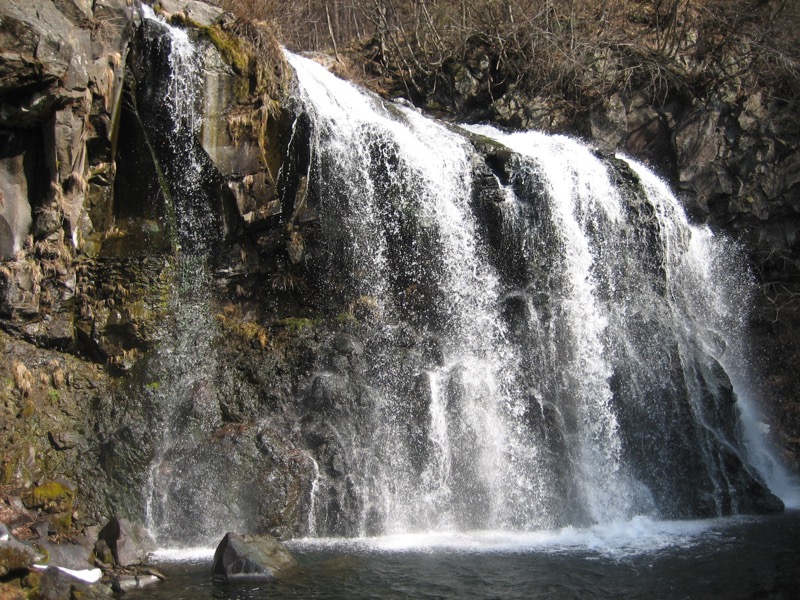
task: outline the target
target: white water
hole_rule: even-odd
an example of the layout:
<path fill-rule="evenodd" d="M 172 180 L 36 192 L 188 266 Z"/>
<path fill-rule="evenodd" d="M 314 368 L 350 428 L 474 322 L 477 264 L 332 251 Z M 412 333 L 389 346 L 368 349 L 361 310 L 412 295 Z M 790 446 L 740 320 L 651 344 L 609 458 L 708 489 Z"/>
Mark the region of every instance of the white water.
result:
<path fill-rule="evenodd" d="M 474 511 L 473 498 L 468 497 L 467 487 L 477 489 L 491 507 L 480 516 L 501 523 L 508 519 L 508 500 L 520 494 L 519 489 L 528 483 L 526 464 L 534 458 L 537 450 L 516 437 L 515 426 L 507 417 L 516 402 L 503 378 L 509 364 L 515 361 L 512 350 L 503 343 L 505 332 L 497 313 L 498 280 L 479 243 L 469 202 L 472 191 L 471 150 L 464 138 L 404 107 L 386 107 L 382 102 L 335 77 L 311 60 L 289 55 L 300 81 L 299 102 L 312 121 L 314 169 L 320 176 L 322 223 L 332 238 L 344 236 L 340 248 L 350 256 L 355 294 L 371 298 L 384 316 L 390 319 L 398 312 L 390 281 L 394 270 L 402 270 L 411 282 L 411 294 L 417 285 L 432 288 L 438 300 L 436 329 L 441 329 L 445 363 L 425 374 L 430 386 L 430 458 L 420 476 L 415 475 L 403 450 L 404 399 L 393 388 L 375 386 L 376 428 L 372 439 L 341 439 L 342 445 L 353 450 L 352 462 L 360 464 L 352 475 L 368 508 L 380 511 L 386 532 L 452 527 L 464 521 L 460 512 Z M 425 248 L 399 262 L 389 257 L 401 226 L 422 229 L 421 240 L 430 240 L 434 252 L 433 263 L 424 262 Z M 474 473 L 465 474 L 454 466 L 453 456 L 469 455 Z"/>
<path fill-rule="evenodd" d="M 286 542 L 290 550 L 331 549 L 341 554 L 372 552 L 388 553 L 421 552 L 501 553 L 506 554 L 539 552 L 548 553 L 567 553 L 586 552 L 616 559 L 637 555 L 654 553 L 667 548 L 688 548 L 701 542 L 708 537 L 717 535 L 720 529 L 734 527 L 746 519 L 711 519 L 687 521 L 659 521 L 640 516 L 627 521 L 618 521 L 586 528 L 567 527 L 553 530 L 521 531 L 491 530 L 409 533 L 349 539 L 317 537 L 302 538 Z M 156 562 L 191 562 L 210 561 L 216 548 L 208 546 L 178 548 L 162 548 L 150 554 L 151 559 Z"/>
<path fill-rule="evenodd" d="M 640 166 L 629 162 L 641 184 L 573 139 L 530 132 L 507 134 L 489 127 L 464 127 L 513 150 L 501 188 L 502 253 L 519 254 L 513 275 L 525 283 L 518 289 L 503 283 L 478 235 L 478 218 L 470 201 L 475 189 L 473 170 L 478 157 L 465 138 L 409 109 L 391 106 L 337 78 L 310 60 L 289 56 L 298 74 L 298 111 L 310 116 L 313 159 L 323 226 L 349 259 L 355 293 L 374 299 L 387 323 L 408 317 L 399 305 L 393 277 L 434 291 L 422 317 L 443 343 L 444 362 L 427 372 L 427 457 L 424 469 L 417 475 L 403 440 L 408 400 L 391 384 L 401 370 L 393 364 L 370 385 L 375 396 L 374 435 L 364 435 L 345 421 L 337 426 L 364 515 L 378 513 L 384 533 L 483 528 L 535 530 L 564 524 L 629 522 L 638 515 L 721 514 L 742 510 L 741 486 L 751 468 L 768 480 L 769 448 L 756 437 L 746 399 L 731 409 L 728 374 L 738 395 L 744 388 L 742 344 L 748 289 L 730 246 L 688 223 L 676 199 Z M 729 466 L 731 452 L 752 464 L 739 471 Z M 501 306 L 514 307 L 514 331 L 501 316 Z M 399 259 L 397 247 L 411 231 L 414 243 Z M 746 433 L 743 445 L 733 422 L 738 417 Z"/>
<path fill-rule="evenodd" d="M 170 183 L 171 191 L 163 193 L 170 195 L 173 205 L 175 234 L 181 251 L 200 255 L 207 253 L 216 236 L 216 218 L 208 204 L 207 193 L 204 189 L 204 152 L 198 141 L 202 131 L 204 112 L 204 77 L 205 63 L 203 55 L 184 29 L 168 24 L 147 5 L 142 5 L 143 17 L 164 30 L 169 43 L 167 83 L 165 100 L 170 109 L 171 131 L 162 133 L 170 147 L 169 158 L 160 166 Z M 153 73 L 153 79 L 157 80 L 161 73 Z"/>
<path fill-rule="evenodd" d="M 734 386 L 740 411 L 739 423 L 742 431 L 749 461 L 773 492 L 783 500 L 787 508 L 800 508 L 800 483 L 779 459 L 766 437 L 766 432 L 762 427 L 764 419 L 758 407 L 757 391 L 752 383 L 754 377 L 753 370 L 747 359 L 748 350 L 746 328 L 753 283 L 749 273 L 743 273 L 737 262 L 739 251 L 729 243 L 717 240 L 708 228 L 690 226 L 680 203 L 665 182 L 635 160 L 622 156 L 640 178 L 647 196 L 656 208 L 663 235 L 663 243 L 668 247 L 679 244 L 679 235 L 689 235 L 688 251 L 680 262 L 669 266 L 682 285 L 672 293 L 686 295 L 685 304 L 691 311 L 697 327 L 702 328 L 701 338 L 720 361 Z M 675 315 L 685 320 L 688 315 Z"/>
<path fill-rule="evenodd" d="M 146 5 L 141 5 L 143 17 L 164 31 L 169 47 L 167 73 L 153 73 L 149 85 L 156 85 L 161 77 L 166 77 L 167 102 L 169 106 L 170 131 L 163 132 L 170 147 L 162 167 L 170 180 L 177 241 L 175 292 L 169 300 L 175 319 L 174 335 L 157 349 L 148 373 L 152 381 L 145 383 L 146 393 L 157 398 L 161 410 L 159 431 L 154 432 L 155 453 L 149 470 L 144 522 L 159 544 L 173 544 L 191 537 L 213 539 L 245 522 L 240 510 L 219 501 L 225 473 L 216 472 L 207 463 L 200 442 L 219 418 L 219 406 L 208 391 L 217 362 L 211 342 L 218 333 L 217 320 L 211 311 L 208 254 L 215 237 L 214 217 L 203 189 L 204 167 L 202 151 L 197 143 L 203 121 L 202 104 L 204 59 L 185 30 L 169 25 Z M 160 39 L 155 36 L 151 43 L 158 44 Z"/>
<path fill-rule="evenodd" d="M 613 369 L 609 361 L 607 343 L 609 316 L 599 297 L 595 273 L 601 260 L 610 260 L 597 254 L 603 248 L 592 240 L 590 230 L 602 229 L 604 221 L 618 227 L 622 218 L 621 199 L 618 191 L 612 184 L 605 166 L 587 147 L 570 138 L 534 132 L 505 133 L 488 126 L 464 126 L 468 130 L 500 142 L 526 159 L 518 168 L 527 177 L 538 177 L 552 204 L 550 225 L 557 234 L 557 241 L 562 253 L 564 282 L 561 301 L 567 330 L 557 332 L 549 342 L 555 355 L 555 346 L 564 343 L 563 336 L 568 336 L 573 353 L 569 368 L 577 407 L 578 432 L 574 442 L 579 453 L 580 485 L 591 519 L 599 524 L 629 518 L 641 511 L 652 512 L 652 507 L 641 487 L 623 472 L 620 432 L 609 383 Z M 507 189 L 507 202 L 519 202 L 512 190 Z"/>
<path fill-rule="evenodd" d="M 194 546 L 190 547 L 182 547 L 160 548 L 149 555 L 154 562 L 189 562 L 208 561 L 213 558 L 216 548 L 209 546 Z"/>
<path fill-rule="evenodd" d="M 331 549 L 341 553 L 364 552 L 396 553 L 411 552 L 442 552 L 515 554 L 528 553 L 587 553 L 615 559 L 644 554 L 650 554 L 669 548 L 688 548 L 717 533 L 720 528 L 731 527 L 742 520 L 726 521 L 718 519 L 687 521 L 658 521 L 645 517 L 636 517 L 628 521 L 613 522 L 588 528 L 568 527 L 556 530 L 520 531 L 500 531 L 484 530 L 478 531 L 413 533 L 354 539 L 328 538 L 306 538 L 289 542 L 289 548 L 316 549 Z"/>

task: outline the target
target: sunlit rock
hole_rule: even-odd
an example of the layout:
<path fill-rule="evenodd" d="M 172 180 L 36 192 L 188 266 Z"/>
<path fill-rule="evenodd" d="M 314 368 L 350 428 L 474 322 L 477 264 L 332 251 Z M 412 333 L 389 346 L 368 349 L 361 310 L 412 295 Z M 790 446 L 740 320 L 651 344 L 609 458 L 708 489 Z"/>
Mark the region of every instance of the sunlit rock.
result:
<path fill-rule="evenodd" d="M 297 566 L 297 562 L 288 550 L 274 538 L 270 536 L 260 536 L 240 535 L 229 531 L 225 536 L 216 549 L 212 568 L 214 579 L 220 581 L 228 583 L 274 581 L 285 576 L 290 571 Z"/>

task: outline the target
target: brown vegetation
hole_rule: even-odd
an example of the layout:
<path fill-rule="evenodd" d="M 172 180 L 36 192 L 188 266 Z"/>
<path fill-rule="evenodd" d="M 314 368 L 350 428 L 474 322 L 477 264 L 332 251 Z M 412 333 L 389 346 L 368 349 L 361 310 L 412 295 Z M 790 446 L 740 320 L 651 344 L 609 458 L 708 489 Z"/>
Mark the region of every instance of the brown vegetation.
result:
<path fill-rule="evenodd" d="M 291 49 L 360 53 L 359 63 L 367 65 L 374 80 L 397 88 L 385 90 L 419 100 L 446 82 L 456 64 L 477 65 L 492 95 L 500 95 L 512 85 L 531 96 L 546 95 L 576 108 L 589 106 L 616 91 L 644 91 L 652 102 L 660 103 L 677 93 L 707 89 L 746 73 L 777 97 L 796 102 L 800 88 L 800 6 L 789 0 L 464 0 L 306 0 L 289 4 L 275 0 L 220 0 L 225 8 L 239 15 L 275 22 L 281 41 Z"/>
<path fill-rule="evenodd" d="M 28 397 L 31 393 L 35 380 L 33 375 L 23 362 L 18 361 L 14 361 L 12 365 L 12 372 L 15 385 L 24 397 Z"/>

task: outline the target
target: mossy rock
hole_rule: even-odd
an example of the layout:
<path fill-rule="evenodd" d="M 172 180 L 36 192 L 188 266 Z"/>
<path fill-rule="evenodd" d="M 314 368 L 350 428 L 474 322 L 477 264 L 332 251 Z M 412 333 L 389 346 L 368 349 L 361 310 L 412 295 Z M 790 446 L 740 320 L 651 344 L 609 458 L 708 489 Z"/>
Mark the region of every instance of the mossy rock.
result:
<path fill-rule="evenodd" d="M 26 570 L 33 564 L 35 557 L 33 551 L 27 552 L 23 549 L 9 546 L 0 546 L 0 577 L 5 578 L 8 574 Z"/>
<path fill-rule="evenodd" d="M 53 530 L 60 534 L 63 534 L 71 531 L 73 524 L 72 511 L 67 511 L 65 512 L 50 516 L 49 520 Z"/>
<path fill-rule="evenodd" d="M 286 61 L 281 47 L 271 30 L 265 28 L 264 24 L 258 24 L 245 20 L 237 20 L 232 22 L 213 25 L 209 27 L 198 27 L 218 50 L 224 60 L 240 78 L 234 85 L 234 93 L 240 102 L 247 103 L 257 98 L 263 102 L 269 99 L 277 105 L 287 97 L 292 73 Z"/>
<path fill-rule="evenodd" d="M 280 320 L 277 324 L 285 330 L 293 332 L 300 332 L 312 328 L 314 324 L 313 320 L 306 318 L 285 318 Z"/>
<path fill-rule="evenodd" d="M 40 509 L 50 513 L 71 513 L 76 497 L 76 490 L 65 484 L 55 481 L 49 480 L 34 488 L 23 498 L 23 502 L 28 509 Z"/>

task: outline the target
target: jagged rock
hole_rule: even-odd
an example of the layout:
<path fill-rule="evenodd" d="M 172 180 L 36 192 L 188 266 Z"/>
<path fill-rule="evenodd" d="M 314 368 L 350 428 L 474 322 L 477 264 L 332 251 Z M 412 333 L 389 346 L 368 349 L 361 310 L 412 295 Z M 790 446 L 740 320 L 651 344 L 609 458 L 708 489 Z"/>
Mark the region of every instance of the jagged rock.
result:
<path fill-rule="evenodd" d="M 98 542 L 103 542 L 109 549 L 115 565 L 124 566 L 139 564 L 145 560 L 149 552 L 155 550 L 156 546 L 154 541 L 148 532 L 140 526 L 118 517 L 113 517 L 100 531 L 98 535 Z"/>
<path fill-rule="evenodd" d="M 0 258 L 10 257 L 20 250 L 32 223 L 32 210 L 30 202 L 29 186 L 33 181 L 33 163 L 30 158 L 35 151 L 30 135 L 25 133 L 18 135 L 0 132 L 0 142 L 4 147 L 3 156 L 0 156 Z"/>
<path fill-rule="evenodd" d="M 274 538 L 270 536 L 260 536 L 240 535 L 229 531 L 225 536 L 216 549 L 212 569 L 214 579 L 220 581 L 228 583 L 274 581 L 286 575 L 289 571 L 297 566 L 297 562 L 288 550 Z"/>
<path fill-rule="evenodd" d="M 64 451 L 76 448 L 87 448 L 87 442 L 84 436 L 75 431 L 51 431 L 47 433 L 51 443 L 55 449 Z"/>

